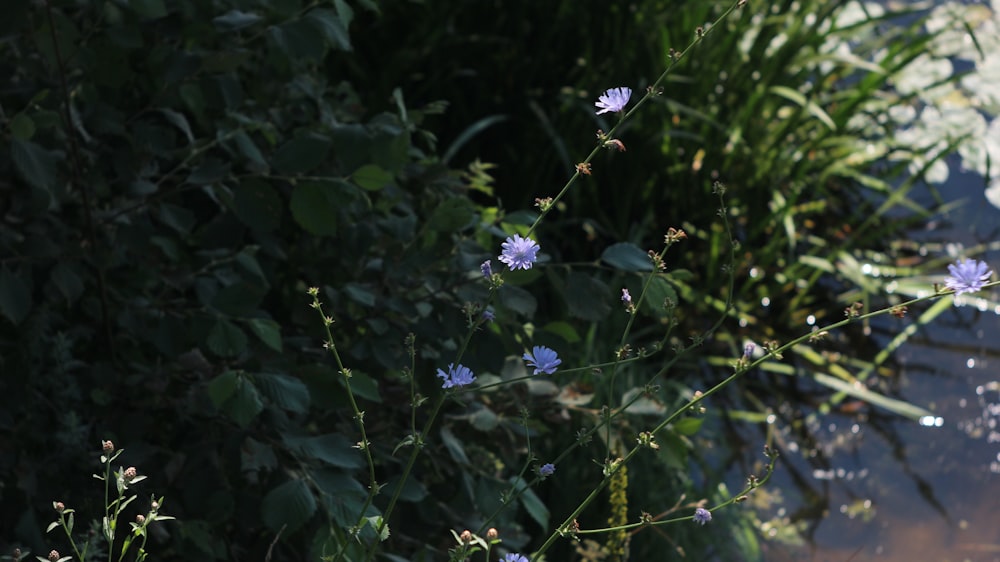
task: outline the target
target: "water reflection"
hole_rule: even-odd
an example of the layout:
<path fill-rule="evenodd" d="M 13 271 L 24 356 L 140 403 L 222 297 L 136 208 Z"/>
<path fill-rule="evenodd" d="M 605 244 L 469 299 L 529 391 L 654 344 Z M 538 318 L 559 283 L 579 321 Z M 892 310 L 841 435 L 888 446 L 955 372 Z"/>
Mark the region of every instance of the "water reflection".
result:
<path fill-rule="evenodd" d="M 774 442 L 783 454 L 776 476 L 751 504 L 760 520 L 758 527 L 771 540 L 764 545 L 764 561 L 1000 562 L 1000 303 L 1000 291 L 995 289 L 961 298 L 932 323 L 920 328 L 878 373 L 864 382 L 871 388 L 928 409 L 931 413 L 917 421 L 904 420 L 861 400 L 848 399 L 834 404 L 827 403 L 828 389 L 819 388 L 800 377 L 775 377 L 765 386 L 778 397 L 768 419 Z M 981 178 L 955 173 L 948 197 L 967 203 L 943 215 L 934 228 L 913 232 L 905 253 L 915 261 L 904 266 L 872 260 L 867 274 L 882 277 L 887 286 L 903 295 L 911 295 L 917 286 L 929 291 L 934 280 L 921 279 L 915 285 L 907 268 L 942 255 L 968 255 L 972 247 L 989 250 L 976 256 L 987 261 L 994 271 L 1000 271 L 1000 212 L 985 202 Z M 871 324 L 871 338 L 847 339 L 845 355 L 861 359 L 872 357 L 923 312 L 912 309 L 905 319 L 882 318 Z M 738 480 L 757 470 L 758 445 L 767 434 L 761 427 L 750 429 L 730 427 L 747 444 L 743 464 L 731 473 Z"/>
<path fill-rule="evenodd" d="M 799 530 L 806 541 L 799 549 L 772 543 L 764 555 L 766 560 L 897 560 L 901 561 L 994 560 L 1000 555 L 1000 500 L 995 479 L 1000 461 L 995 443 L 1000 439 L 996 431 L 1000 405 L 998 393 L 978 392 L 998 385 L 994 380 L 978 386 L 975 393 L 959 390 L 965 381 L 958 379 L 928 380 L 930 387 L 916 390 L 935 392 L 938 404 L 955 423 L 937 423 L 946 416 L 935 417 L 930 428 L 871 412 L 865 423 L 813 425 L 815 441 L 802 446 L 785 430 L 784 474 L 780 475 L 773 519 L 761 525 L 762 532 L 777 539 L 783 526 Z"/>

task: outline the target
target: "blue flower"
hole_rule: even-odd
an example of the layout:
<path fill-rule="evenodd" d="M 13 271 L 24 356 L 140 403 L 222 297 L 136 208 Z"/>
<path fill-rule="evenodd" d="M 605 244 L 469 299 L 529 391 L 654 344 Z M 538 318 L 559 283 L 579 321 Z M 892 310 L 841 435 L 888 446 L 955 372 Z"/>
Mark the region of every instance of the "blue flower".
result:
<path fill-rule="evenodd" d="M 481 264 L 481 270 L 482 274 L 488 281 L 491 280 L 492 275 L 492 271 L 491 260 L 487 260 Z"/>
<path fill-rule="evenodd" d="M 495 315 L 491 310 L 487 309 L 482 312 L 481 316 L 483 320 L 489 322 L 493 322 L 495 319 Z"/>
<path fill-rule="evenodd" d="M 437 371 L 437 376 L 443 379 L 442 388 L 447 389 L 447 388 L 464 386 L 470 384 L 475 380 L 475 376 L 470 369 L 460 364 L 456 368 L 453 364 L 449 364 L 449 369 L 446 374 L 440 367 Z"/>
<path fill-rule="evenodd" d="M 539 476 L 546 477 L 553 475 L 555 471 L 555 466 L 551 463 L 547 463 L 543 465 L 538 469 Z"/>
<path fill-rule="evenodd" d="M 975 260 L 958 260 L 955 264 L 948 265 L 948 269 L 951 275 L 945 279 L 945 284 L 946 288 L 954 290 L 955 295 L 979 291 L 988 281 L 992 274 L 986 263 Z"/>
<path fill-rule="evenodd" d="M 526 270 L 531 268 L 533 264 L 537 259 L 536 255 L 539 249 L 538 243 L 529 238 L 524 238 L 516 234 L 512 237 L 508 237 L 502 244 L 502 254 L 497 258 L 502 262 L 508 265 L 512 271 L 519 268 Z"/>
<path fill-rule="evenodd" d="M 755 343 L 746 343 L 743 354 L 743 359 L 750 359 L 752 356 L 755 349 Z"/>
<path fill-rule="evenodd" d="M 630 98 L 632 90 L 626 87 L 608 89 L 603 95 L 599 96 L 599 100 L 594 105 L 601 109 L 595 113 L 600 114 L 608 112 L 619 112 L 623 110 Z"/>
<path fill-rule="evenodd" d="M 621 302 L 628 308 L 632 304 L 632 296 L 627 288 L 623 288 L 622 291 Z"/>
<path fill-rule="evenodd" d="M 711 512 L 703 508 L 698 507 L 695 512 L 693 518 L 696 523 L 703 525 L 711 521 L 712 517 Z"/>
<path fill-rule="evenodd" d="M 518 553 L 508 553 L 500 562 L 529 562 L 528 558 Z"/>
<path fill-rule="evenodd" d="M 544 373 L 551 374 L 555 372 L 561 361 L 558 357 L 557 352 L 549 348 L 542 346 L 535 346 L 531 353 L 524 353 L 523 358 L 529 367 L 534 367 L 534 374 Z"/>

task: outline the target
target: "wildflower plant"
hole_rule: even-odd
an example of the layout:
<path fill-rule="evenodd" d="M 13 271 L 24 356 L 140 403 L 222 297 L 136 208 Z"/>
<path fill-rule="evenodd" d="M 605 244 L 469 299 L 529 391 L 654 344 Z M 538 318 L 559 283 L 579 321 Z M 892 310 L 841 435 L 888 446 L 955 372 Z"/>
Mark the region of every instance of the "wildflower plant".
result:
<path fill-rule="evenodd" d="M 100 537 L 105 543 L 98 547 L 98 535 L 91 533 L 80 536 L 74 534 L 76 522 L 76 511 L 58 500 L 51 503 L 58 518 L 47 526 L 47 533 L 62 528 L 74 555 L 60 556 L 57 550 L 52 550 L 47 558 L 35 557 L 42 562 L 50 561 L 55 562 L 74 560 L 82 562 L 95 558 L 94 552 L 106 552 L 108 562 L 125 560 L 131 551 L 130 560 L 143 561 L 149 556 L 146 548 L 150 525 L 176 518 L 160 513 L 164 498 L 151 495 L 147 510 L 136 514 L 131 522 L 124 519 L 127 507 L 138 499 L 138 495 L 130 492 L 130 488 L 145 480 L 146 476 L 138 474 L 136 467 L 113 469 L 113 464 L 125 450 L 117 448 L 109 439 L 102 443 L 100 461 L 104 469 L 102 474 L 93 474 L 94 478 L 104 482 L 104 499 L 105 511 L 100 521 Z"/>
<path fill-rule="evenodd" d="M 449 554 L 456 562 L 484 550 L 486 558 L 496 542 L 482 538 L 488 527 L 510 519 L 507 512 L 521 506 L 533 520 L 551 531 L 530 557 L 544 557 L 559 539 L 606 534 L 605 552 L 622 557 L 628 549 L 628 532 L 646 527 L 692 521 L 703 526 L 713 520 L 713 514 L 744 502 L 756 489 L 767 483 L 776 466 L 778 451 L 765 445 L 762 473 L 748 476 L 745 486 L 733 495 L 677 504 L 663 512 L 676 516 L 656 518 L 645 515 L 630 523 L 628 515 L 629 466 L 644 454 L 657 451 L 661 437 L 698 433 L 710 398 L 740 380 L 745 374 L 842 327 L 939 297 L 937 292 L 875 311 L 851 307 L 845 318 L 781 343 L 770 341 L 758 346 L 749 342 L 735 350 L 732 375 L 706 389 L 693 391 L 674 399 L 668 408 L 669 397 L 657 382 L 679 362 L 724 333 L 720 331 L 729 314 L 739 315 L 735 298 L 740 243 L 732 228 L 732 213 L 727 201 L 727 185 L 713 180 L 712 193 L 719 223 L 711 237 L 719 242 L 715 254 L 722 262 L 722 297 L 716 302 L 717 316 L 684 341 L 673 333 L 680 301 L 694 293 L 681 276 L 668 272 L 667 250 L 689 238 L 685 230 L 670 226 L 659 249 L 644 251 L 631 244 L 617 244 L 601 255 L 602 261 L 617 270 L 631 275 L 635 285 L 620 289 L 620 300 L 627 313 L 618 346 L 611 355 L 587 361 L 594 354 L 590 350 L 573 356 L 580 363 L 567 367 L 567 359 L 554 347 L 538 345 L 522 355 L 527 376 L 498 376 L 489 372 L 493 367 L 466 354 L 476 343 L 476 330 L 486 320 L 472 321 L 469 332 L 455 340 L 448 368 L 438 367 L 435 374 L 446 392 L 436 395 L 426 410 L 413 373 L 408 378 L 413 410 L 424 409 L 424 427 L 412 424 L 412 432 L 395 450 L 410 449 L 401 477 L 377 519 L 368 519 L 378 540 L 360 541 L 364 559 L 372 559 L 389 532 L 398 498 L 448 398 L 455 398 L 455 419 L 467 419 L 480 432 L 498 427 L 497 403 L 507 401 L 505 387 L 544 373 L 555 378 L 586 373 L 599 373 L 605 402 L 588 417 L 592 425 L 578 432 L 576 441 L 559 452 L 544 451 L 554 461 L 537 466 L 528 411 L 521 409 L 519 416 L 526 453 L 505 484 L 498 479 L 500 501 L 479 515 L 480 529 L 453 533 L 456 541 Z M 686 50 L 672 53 L 669 67 L 630 107 L 632 90 L 624 86 L 605 90 L 595 102 L 596 114 L 619 113 L 619 122 L 606 132 L 599 129 L 595 148 L 573 167 L 574 173 L 555 196 L 539 199 L 538 211 L 528 227 L 502 240 L 497 260 L 508 267 L 504 272 L 494 271 L 491 260 L 478 263 L 478 274 L 469 276 L 483 279 L 484 292 L 470 294 L 481 300 L 465 307 L 466 311 L 521 310 L 530 299 L 523 289 L 505 284 L 507 273 L 549 268 L 538 263 L 537 232 L 582 177 L 595 178 L 602 172 L 593 160 L 606 147 L 625 152 L 625 142 L 616 135 L 635 113 L 662 94 L 666 76 L 696 45 L 711 35 L 743 2 L 736 2 L 709 26 L 699 26 Z M 605 447 L 599 476 L 560 523 L 550 525 L 548 511 L 541 507 L 535 489 L 559 480 L 554 467 L 573 457 L 597 435 Z M 607 528 L 583 529 L 578 519 L 609 486 L 615 507 Z M 957 264 L 947 285 L 956 292 L 977 290 L 988 286 L 985 266 Z M 630 336 L 647 315 L 657 319 L 664 334 L 640 348 L 633 347 Z M 619 382 L 635 383 L 639 363 L 662 355 L 662 365 L 649 371 L 640 385 L 622 394 Z M 656 418 L 628 418 L 646 426 L 629 447 L 623 438 L 624 418 L 642 413 Z M 511 327 L 491 314 L 489 332 L 515 340 L 530 337 L 530 330 L 503 333 Z M 441 437 L 451 450 L 461 447 L 450 427 Z M 364 443 L 364 416 L 352 397 L 351 402 Z M 365 508 L 374 505 L 378 488 L 373 478 Z M 336 359 L 349 395 L 352 391 L 346 368 Z M 335 335 L 328 331 L 326 347 L 336 354 Z M 347 548 L 343 545 L 329 559 L 345 559 Z M 502 560 L 527 560 L 523 554 L 509 553 Z M 374 475 L 374 457 L 367 456 L 368 471 Z M 460 361 L 467 361 L 481 373 L 478 377 Z M 480 393 L 490 393 L 489 405 L 476 397 Z M 903 410 L 889 398 L 879 402 Z M 365 525 L 365 518 L 359 516 L 355 531 Z M 315 299 L 319 289 L 309 290 Z M 536 466 L 533 476 L 527 467 Z"/>
<path fill-rule="evenodd" d="M 752 524 L 747 502 L 774 472 L 779 452 L 771 446 L 731 493 L 708 471 L 723 407 L 761 381 L 747 374 L 766 369 L 778 380 L 808 380 L 831 390 L 829 403 L 847 395 L 911 419 L 927 411 L 889 396 L 876 373 L 890 354 L 838 362 L 826 349 L 853 350 L 877 316 L 918 314 L 921 327 L 954 301 L 991 299 L 989 266 L 953 261 L 958 254 L 981 258 L 982 247 L 943 251 L 917 269 L 900 266 L 880 243 L 928 216 L 922 209 L 895 221 L 894 211 L 918 208 L 909 189 L 938 177 L 944 155 L 955 148 L 968 168 L 988 172 L 993 146 L 969 141 L 994 129 L 988 58 L 962 86 L 968 107 L 949 107 L 944 65 L 923 53 L 971 52 L 967 41 L 912 40 L 850 1 L 807 0 L 764 7 L 746 2 L 638 3 L 628 10 L 572 10 L 554 19 L 546 2 L 470 18 L 478 2 L 446 7 L 448 21 L 486 22 L 485 33 L 454 33 L 433 16 L 416 32 L 410 4 L 349 0 L 295 10 L 221 10 L 214 2 L 117 2 L 107 14 L 96 3 L 44 2 L 11 10 L 10 40 L 0 45 L 19 84 L 0 93 L 5 132 L 1 157 L 13 183 L 0 236 L 0 326 L 5 370 L 26 374 L 2 380 L 5 412 L 40 430 L 19 435 L 28 464 L 47 482 L 71 463 L 50 461 L 50 451 L 76 459 L 87 427 L 110 404 L 149 424 L 147 452 L 174 471 L 184 513 L 212 513 L 171 535 L 206 560 L 246 545 L 284 559 L 552 560 L 590 546 L 586 557 L 662 554 L 662 539 L 696 556 L 696 547 L 720 548 L 717 526 Z M 149 525 L 161 520 L 162 497 L 129 520 L 143 476 L 105 450 L 106 512 L 92 539 L 82 539 L 72 506 L 53 505 L 78 560 L 113 551 L 143 556 Z M 566 47 L 516 55 L 517 76 L 486 72 L 455 88 L 489 54 L 501 69 L 507 48 L 483 52 L 506 25 L 520 35 L 539 26 Z M 765 432 L 789 427 L 772 386 L 744 411 L 777 419 Z M 0 507 L 3 520 L 31 520 L 33 508 L 13 500 Z M 471 100 L 511 100 L 510 112 L 485 117 Z M 985 33 L 994 25 L 963 12 L 954 19 Z M 514 161 L 457 163 L 470 151 Z M 21 396 L 45 396 L 57 409 L 18 403 Z M 309 294 L 314 314 L 300 306 L 307 283 Z M 50 561 L 71 557 L 62 548 L 48 552 Z M 180 18 L 206 25 L 163 25 Z"/>

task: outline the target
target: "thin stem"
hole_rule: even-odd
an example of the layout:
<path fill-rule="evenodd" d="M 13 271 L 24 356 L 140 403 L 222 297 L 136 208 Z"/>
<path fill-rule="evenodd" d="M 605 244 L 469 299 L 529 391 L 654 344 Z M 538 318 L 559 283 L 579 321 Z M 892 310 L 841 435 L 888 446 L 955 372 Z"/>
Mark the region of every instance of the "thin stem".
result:
<path fill-rule="evenodd" d="M 387 508 L 383 511 L 383 515 L 380 523 L 376 528 L 376 539 L 369 548 L 367 553 L 365 559 L 370 561 L 374 556 L 378 542 L 377 538 L 387 524 L 388 519 L 396 504 L 408 477 L 423 446 L 423 438 L 427 435 L 441 408 L 448 393 L 446 393 L 437 399 L 434 408 L 423 429 L 413 445 L 413 450 L 408 460 L 399 482 L 394 491 Z"/>
<path fill-rule="evenodd" d="M 69 541 L 71 547 L 79 560 L 82 562 L 85 560 L 83 556 L 77 546 L 76 543 L 71 534 L 68 526 L 66 522 L 66 517 L 65 513 L 60 513 L 60 523 L 66 534 Z"/>
<path fill-rule="evenodd" d="M 785 351 L 814 337 L 814 333 L 810 332 L 792 340 L 785 344 L 770 350 L 763 356 L 739 368 L 735 373 L 705 392 L 696 394 L 691 400 L 661 422 L 651 432 L 654 436 L 702 401 L 724 388 L 753 368 L 771 358 L 779 356 Z M 922 297 L 915 298 L 897 305 L 864 314 L 849 317 L 819 329 L 823 333 L 840 328 L 852 323 L 863 322 L 873 317 L 890 313 L 900 307 L 907 307 L 953 294 L 953 291 L 945 291 Z M 569 533 L 573 522 L 610 482 L 611 474 L 608 474 L 584 500 L 548 538 L 535 555 L 541 555 L 550 548 L 558 536 Z M 622 463 L 627 463 L 642 447 L 637 445 L 623 458 Z M 1000 280 L 984 284 L 983 288 L 1000 285 Z"/>
<path fill-rule="evenodd" d="M 589 164 L 600 150 L 605 149 L 604 140 L 612 138 L 614 133 L 643 105 L 652 97 L 658 95 L 659 89 L 676 66 L 692 49 L 706 37 L 739 6 L 743 4 L 746 0 L 740 0 L 731 5 L 725 12 L 704 30 L 696 35 L 694 40 L 682 51 L 673 58 L 666 68 L 647 90 L 646 94 L 637 101 L 633 107 L 623 115 L 617 124 L 612 127 L 609 131 L 601 136 L 602 140 L 591 151 L 581 164 Z M 528 230 L 527 235 L 531 234 L 551 210 L 564 196 L 581 175 L 578 168 L 550 203 L 543 208 L 540 213 Z"/>
<path fill-rule="evenodd" d="M 109 491 L 111 471 L 111 464 L 115 458 L 107 454 L 105 464 L 105 472 L 104 476 L 105 488 L 105 500 L 104 498 L 105 514 L 103 524 L 106 539 L 109 544 L 109 561 L 112 548 L 114 532 L 111 526 L 111 508 L 109 500 L 110 495 Z"/>
<path fill-rule="evenodd" d="M 364 413 L 358 406 L 351 384 L 351 371 L 345 367 L 337 349 L 332 333 L 331 326 L 334 320 L 324 314 L 322 304 L 318 298 L 319 288 L 311 288 L 307 291 L 313 298 L 312 307 L 318 311 L 322 319 L 326 337 L 324 345 L 332 354 L 338 367 L 338 371 L 343 378 L 352 411 L 361 436 L 361 440 L 358 445 L 365 457 L 369 473 L 369 492 L 358 516 L 358 528 L 360 528 L 364 517 L 373 502 L 379 488 L 376 479 L 373 459 L 364 421 Z"/>
<path fill-rule="evenodd" d="M 86 233 L 87 245 L 90 251 L 96 251 L 98 246 L 89 188 L 82 179 L 82 168 L 78 144 L 70 112 L 70 94 L 66 76 L 66 70 L 56 32 L 56 26 L 52 12 L 51 2 L 45 1 L 45 9 L 63 97 L 62 110 L 62 118 L 69 143 L 69 149 L 73 182 L 81 194 Z M 103 266 L 95 262 L 93 266 L 96 272 L 102 322 L 105 332 L 107 349 L 111 356 L 116 356 L 110 316 L 106 284 Z"/>

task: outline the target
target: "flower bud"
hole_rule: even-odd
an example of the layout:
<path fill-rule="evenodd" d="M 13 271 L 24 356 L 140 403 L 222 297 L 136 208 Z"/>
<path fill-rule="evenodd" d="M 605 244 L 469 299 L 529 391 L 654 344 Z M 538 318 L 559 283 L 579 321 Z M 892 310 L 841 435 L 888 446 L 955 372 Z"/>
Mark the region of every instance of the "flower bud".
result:
<path fill-rule="evenodd" d="M 129 467 L 123 472 L 123 477 L 126 482 L 131 482 L 137 475 L 137 471 L 135 467 Z"/>
<path fill-rule="evenodd" d="M 466 544 L 470 543 L 472 540 L 472 534 L 469 530 L 465 530 L 460 534 L 460 538 L 463 543 Z"/>
<path fill-rule="evenodd" d="M 63 502 L 54 502 L 54 508 L 56 512 L 62 514 L 65 510 L 65 506 Z"/>
<path fill-rule="evenodd" d="M 144 524 L 144 523 L 146 519 L 144 515 L 140 514 L 139 513 L 136 517 L 136 523 L 140 525 Z"/>
<path fill-rule="evenodd" d="M 109 440 L 104 440 L 106 441 L 102 441 L 102 450 L 105 454 L 109 454 L 114 452 L 115 448 L 113 442 Z"/>
<path fill-rule="evenodd" d="M 498 537 L 498 533 L 497 529 L 493 528 L 489 528 L 487 532 L 487 538 L 492 541 L 492 540 L 496 540 Z"/>
<path fill-rule="evenodd" d="M 58 551 L 54 550 L 52 550 L 48 555 L 48 560 L 52 562 L 56 562 L 60 559 L 60 555 Z"/>

